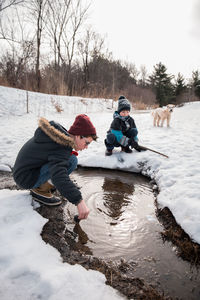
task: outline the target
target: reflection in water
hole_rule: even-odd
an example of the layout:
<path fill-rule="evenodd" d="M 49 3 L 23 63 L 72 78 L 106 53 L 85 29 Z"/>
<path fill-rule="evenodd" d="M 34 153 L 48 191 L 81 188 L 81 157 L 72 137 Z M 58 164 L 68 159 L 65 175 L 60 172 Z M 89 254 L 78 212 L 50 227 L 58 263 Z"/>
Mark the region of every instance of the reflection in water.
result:
<path fill-rule="evenodd" d="M 76 244 L 85 246 L 81 250 L 83 253 L 86 245 L 95 256 L 116 259 L 120 257 L 132 257 L 133 252 L 137 252 L 137 249 L 145 247 L 143 243 L 143 237 L 148 236 L 151 229 L 148 221 L 151 215 L 154 215 L 154 198 L 151 192 L 148 184 L 148 180 L 142 177 L 128 173 L 98 170 L 95 174 L 85 169 L 78 172 L 78 179 L 83 197 L 90 211 L 89 216 L 87 220 L 83 220 L 71 230 L 77 234 Z M 74 206 L 69 204 L 68 206 L 68 214 L 73 221 L 73 216 L 77 213 Z"/>
<path fill-rule="evenodd" d="M 104 204 L 107 209 L 107 215 L 111 217 L 112 219 L 117 220 L 119 219 L 123 212 L 122 208 L 124 205 L 124 210 L 127 205 L 128 205 L 129 201 L 129 195 L 132 195 L 134 191 L 134 185 L 132 184 L 124 183 L 120 180 L 117 178 L 112 179 L 108 177 L 104 177 L 104 182 L 102 186 L 104 192 L 103 194 Z M 105 210 L 104 213 L 106 213 Z"/>
<path fill-rule="evenodd" d="M 90 255 L 94 254 L 93 253 L 89 247 L 87 246 L 86 245 L 89 240 L 88 236 L 87 236 L 86 232 L 83 231 L 79 223 L 78 224 L 76 223 L 74 227 L 73 232 L 75 232 L 78 236 L 78 242 L 76 242 L 75 247 L 78 250 L 80 250 L 86 254 Z"/>
<path fill-rule="evenodd" d="M 84 232 L 79 224 L 76 224 L 73 231 L 78 234 L 79 241 L 83 244 L 86 244 L 87 243 L 89 239 L 86 233 Z"/>

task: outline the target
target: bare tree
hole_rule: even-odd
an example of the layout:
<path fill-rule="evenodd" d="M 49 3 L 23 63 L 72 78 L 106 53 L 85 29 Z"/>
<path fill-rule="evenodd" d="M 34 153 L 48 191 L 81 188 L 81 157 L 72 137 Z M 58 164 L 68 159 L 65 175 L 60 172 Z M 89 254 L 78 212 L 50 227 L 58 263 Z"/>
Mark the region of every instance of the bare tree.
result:
<path fill-rule="evenodd" d="M 16 5 L 21 4 L 25 1 L 23 0 L 0 0 L 0 12 L 1 12 L 6 9 L 10 7 Z"/>
<path fill-rule="evenodd" d="M 37 90 L 41 89 L 40 88 L 41 77 L 40 74 L 40 57 L 42 38 L 42 34 L 45 24 L 44 20 L 46 16 L 46 8 L 47 0 L 32 0 L 26 1 L 14 0 L 7 1 L 7 8 L 9 2 L 9 6 L 10 6 L 15 4 L 15 9 L 10 11 L 8 15 L 4 17 L 4 21 L 0 19 L 0 39 L 6 40 L 12 47 L 16 47 L 17 42 L 21 48 L 25 49 L 29 52 L 30 49 L 33 50 L 33 41 L 36 40 L 36 59 L 35 66 L 36 82 Z M 20 17 L 19 15 L 16 4 L 23 3 L 22 2 L 26 3 L 20 11 Z M 31 39 L 24 38 L 25 28 L 30 28 L 25 31 L 32 35 Z M 24 13 L 26 16 L 26 20 L 22 17 Z M 30 30 L 31 24 L 34 24 L 31 29 Z M 15 14 L 14 18 L 11 14 Z"/>
<path fill-rule="evenodd" d="M 139 73 L 140 73 L 136 67 L 137 66 L 133 63 L 125 62 L 125 66 L 126 68 L 129 72 L 132 78 L 133 78 L 136 84 L 138 77 Z"/>
<path fill-rule="evenodd" d="M 55 66 L 60 66 L 60 61 L 64 62 L 64 60 L 63 55 L 61 50 L 62 48 L 62 39 L 63 31 L 66 30 L 68 24 L 71 16 L 70 9 L 70 7 L 72 0 L 53 0 L 55 1 L 48 0 L 48 13 L 47 11 L 48 16 L 46 25 L 46 29 L 48 34 L 53 42 L 54 62 Z"/>
<path fill-rule="evenodd" d="M 80 29 L 87 17 L 87 12 L 89 8 L 90 4 L 84 2 L 84 5 L 82 5 L 83 0 L 56 0 L 54 1 L 48 0 L 48 16 L 47 20 L 46 27 L 47 32 L 51 39 L 50 45 L 53 46 L 54 58 L 54 64 L 59 67 L 62 64 L 65 68 L 65 76 L 66 84 L 68 87 L 68 92 L 71 93 L 72 91 L 72 87 L 70 87 L 70 80 L 73 62 L 77 46 L 78 36 Z"/>
<path fill-rule="evenodd" d="M 104 46 L 104 38 L 103 38 L 98 34 L 93 31 L 91 27 L 88 27 L 86 31 L 85 37 L 78 41 L 78 50 L 81 56 L 83 66 L 84 78 L 84 83 L 86 87 L 87 85 L 87 83 L 89 79 L 89 67 L 88 65 L 91 58 L 100 54 Z"/>
<path fill-rule="evenodd" d="M 36 43 L 36 59 L 35 68 L 37 87 L 38 92 L 40 89 L 41 80 L 40 67 L 40 60 L 41 50 L 42 36 L 43 30 L 46 23 L 47 10 L 47 6 L 48 0 L 30 0 L 30 1 L 27 5 L 27 7 L 30 11 L 33 18 L 35 27 Z"/>
<path fill-rule="evenodd" d="M 145 87 L 147 82 L 147 69 L 145 65 L 141 65 L 140 68 L 140 72 L 141 78 L 139 82 L 141 86 Z"/>
<path fill-rule="evenodd" d="M 69 91 L 70 95 L 72 91 L 72 87 L 70 85 L 70 76 L 72 67 L 72 63 L 75 53 L 75 48 L 78 37 L 79 30 L 87 16 L 87 12 L 89 8 L 89 3 L 88 5 L 83 7 L 82 4 L 82 0 L 74 0 L 71 2 L 70 9 L 70 23 L 68 27 L 63 32 L 62 36 L 62 40 L 64 47 L 64 55 L 66 58 L 68 66 L 67 79 L 67 84 Z"/>
<path fill-rule="evenodd" d="M 4 0 L 0 0 L 0 39 L 6 40 L 9 44 L 9 42 L 13 42 L 20 43 L 20 37 L 21 31 L 19 34 L 18 29 L 19 22 L 18 14 L 18 10 L 19 4 L 21 4 L 25 1 Z M 12 9 L 7 9 L 10 8 Z M 3 13 L 1 12 L 4 11 Z"/>
<path fill-rule="evenodd" d="M 4 40 L 10 45 L 8 46 L 12 47 L 14 42 L 20 44 L 20 40 L 19 35 L 16 31 L 16 27 L 18 26 L 16 19 L 16 14 L 17 10 L 13 10 L 9 15 L 4 15 L 4 16 L 3 20 L 1 17 L 0 22 L 0 39 Z"/>
<path fill-rule="evenodd" d="M 28 31 L 27 33 L 23 15 L 21 12 L 21 6 L 17 5 L 10 10 L 4 14 L 3 19 L 0 20 L 0 39 L 3 39 L 5 42 L 5 46 L 2 50 L 1 55 L 1 71 L 4 75 L 7 81 L 11 86 L 15 86 L 22 87 L 24 81 L 27 76 L 28 65 L 30 65 L 34 50 L 33 44 L 33 40 L 29 36 Z"/>

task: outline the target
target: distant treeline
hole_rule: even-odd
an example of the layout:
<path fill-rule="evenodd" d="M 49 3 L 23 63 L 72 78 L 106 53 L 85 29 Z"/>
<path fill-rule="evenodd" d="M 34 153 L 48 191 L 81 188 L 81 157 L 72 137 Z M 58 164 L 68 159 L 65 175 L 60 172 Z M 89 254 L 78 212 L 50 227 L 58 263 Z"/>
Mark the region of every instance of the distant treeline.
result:
<path fill-rule="evenodd" d="M 153 74 L 148 74 L 144 65 L 138 70 L 133 63 L 113 59 L 112 54 L 105 47 L 105 39 L 93 31 L 91 27 L 84 27 L 88 16 L 88 10 L 90 6 L 81 0 L 31 0 L 27 1 L 13 0 L 0 0 L 0 38 L 5 50 L 0 53 L 0 84 L 28 90 L 54 94 L 69 95 L 76 95 L 88 97 L 116 98 L 123 93 L 129 100 L 141 105 L 150 106 L 156 104 L 162 106 L 170 103 L 179 104 L 183 102 L 200 100 L 200 74 L 198 70 L 193 71 L 188 81 L 179 73 L 177 77 L 167 73 L 167 67 L 160 62 L 154 66 Z"/>

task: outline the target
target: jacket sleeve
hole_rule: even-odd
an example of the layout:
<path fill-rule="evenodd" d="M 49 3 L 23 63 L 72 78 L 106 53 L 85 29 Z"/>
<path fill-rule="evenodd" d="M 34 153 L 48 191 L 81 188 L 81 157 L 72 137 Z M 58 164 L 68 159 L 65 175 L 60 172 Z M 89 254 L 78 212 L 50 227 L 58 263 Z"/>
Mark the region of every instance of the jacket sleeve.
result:
<path fill-rule="evenodd" d="M 74 183 L 70 180 L 69 176 L 67 173 L 67 171 L 69 167 L 69 160 L 70 154 L 71 152 L 67 150 L 63 147 L 64 148 L 59 151 L 55 151 L 55 153 L 49 155 L 48 158 L 48 163 L 50 174 L 50 175 L 52 182 L 58 190 L 63 197 L 67 198 L 68 201 L 76 205 L 82 200 L 82 196 L 81 193 Z"/>
<path fill-rule="evenodd" d="M 131 117 L 130 116 L 131 121 L 130 125 L 131 125 L 132 130 L 134 130 L 134 134 L 133 137 L 136 142 L 138 142 L 139 138 L 138 140 L 138 130 L 135 123 L 134 119 Z"/>
<path fill-rule="evenodd" d="M 122 131 L 122 126 L 120 121 L 119 118 L 115 118 L 112 122 L 111 125 L 111 129 L 118 131 Z"/>
<path fill-rule="evenodd" d="M 130 124 L 131 128 L 133 128 L 137 129 L 134 119 L 131 117 L 130 118 Z"/>

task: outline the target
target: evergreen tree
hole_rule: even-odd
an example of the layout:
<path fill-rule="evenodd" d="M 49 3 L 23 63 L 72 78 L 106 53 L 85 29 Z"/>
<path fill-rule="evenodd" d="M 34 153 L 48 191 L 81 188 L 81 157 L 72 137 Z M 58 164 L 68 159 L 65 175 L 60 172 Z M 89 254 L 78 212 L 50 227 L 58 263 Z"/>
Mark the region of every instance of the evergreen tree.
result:
<path fill-rule="evenodd" d="M 175 82 L 175 96 L 179 96 L 185 92 L 187 87 L 186 86 L 184 80 L 185 80 L 183 76 L 183 74 L 182 76 L 179 72 Z"/>
<path fill-rule="evenodd" d="M 173 103 L 175 100 L 173 83 L 172 85 L 171 81 L 173 77 L 173 76 L 168 75 L 166 71 L 167 71 L 166 67 L 161 63 L 160 63 L 155 66 L 154 67 L 154 71 L 152 75 L 150 76 L 149 77 L 150 83 L 156 95 L 156 98 L 158 103 L 161 107 L 170 103 Z"/>
<path fill-rule="evenodd" d="M 194 90 L 195 95 L 199 98 L 200 98 L 200 75 L 198 69 L 197 71 L 193 71 L 192 74 L 192 86 Z"/>

